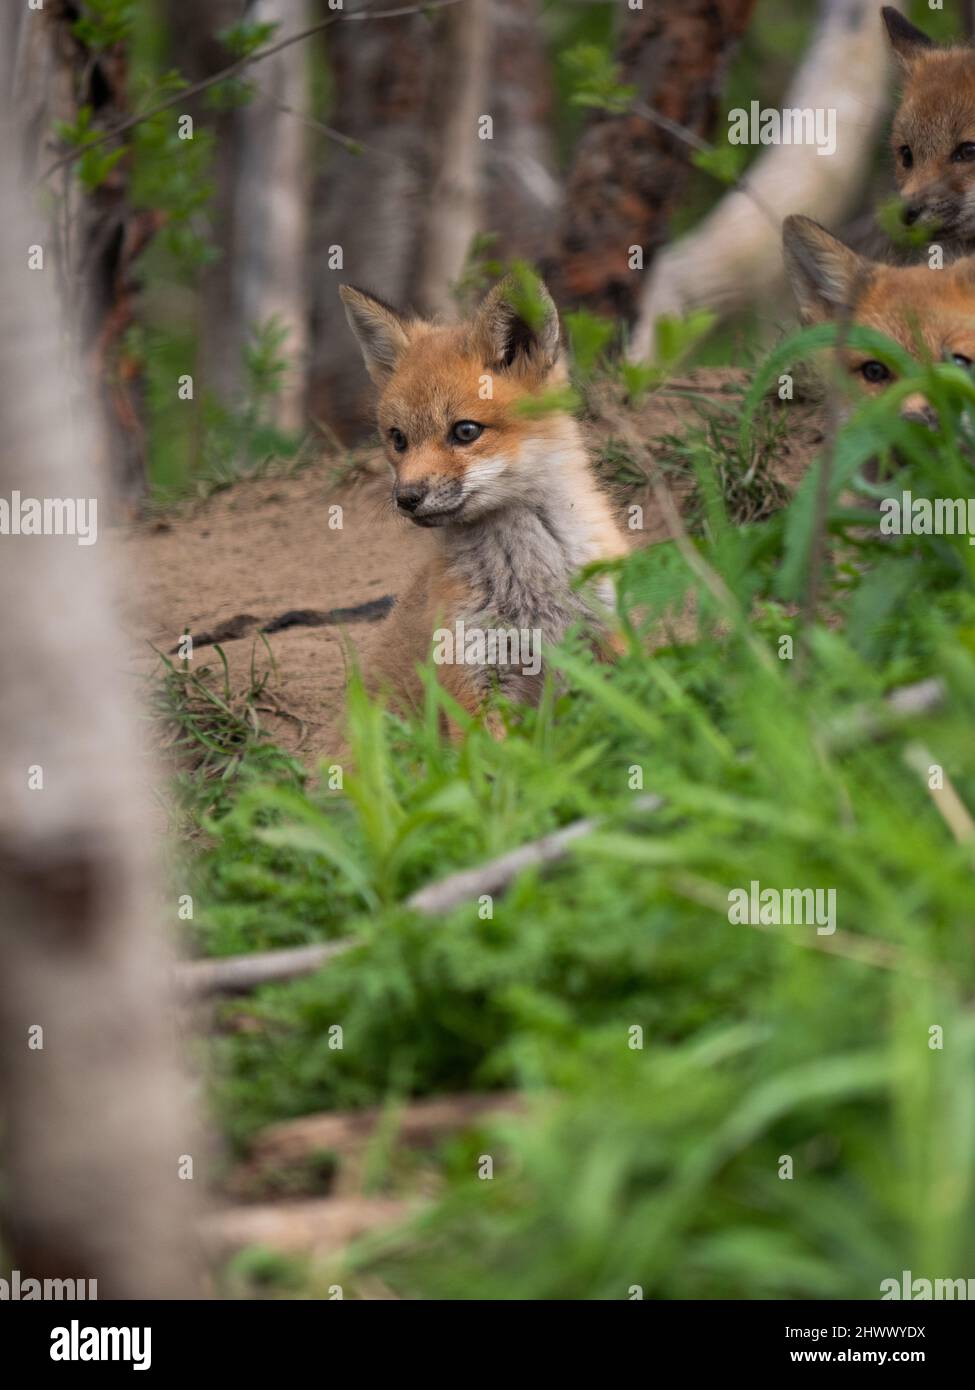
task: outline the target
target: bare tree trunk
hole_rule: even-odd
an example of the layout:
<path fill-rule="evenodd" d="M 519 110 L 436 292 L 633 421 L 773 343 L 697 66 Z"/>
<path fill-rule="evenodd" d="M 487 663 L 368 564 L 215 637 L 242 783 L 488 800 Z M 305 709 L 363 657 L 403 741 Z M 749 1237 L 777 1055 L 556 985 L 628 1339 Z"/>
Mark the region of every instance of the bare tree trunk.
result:
<path fill-rule="evenodd" d="M 579 144 L 567 184 L 559 233 L 545 273 L 559 302 L 633 321 L 642 282 L 640 271 L 630 268 L 630 247 L 642 248 L 643 265 L 648 265 L 666 237 L 670 215 L 687 181 L 690 166 L 686 146 L 636 113 L 596 113 Z M 621 82 L 636 89 L 638 100 L 703 138 L 710 133 L 726 64 L 754 9 L 755 0 L 645 0 L 642 11 L 623 8 L 618 60 Z"/>
<path fill-rule="evenodd" d="M 785 107 L 836 110 L 836 151 L 822 158 L 814 145 L 771 146 L 750 168 L 746 181 L 754 196 L 740 190 L 728 193 L 695 230 L 667 248 L 657 260 L 646 283 L 630 347 L 634 359 L 652 355 L 655 322 L 663 314 L 681 315 L 700 305 L 727 314 L 773 291 L 782 280 L 781 219 L 789 213 L 804 213 L 829 226 L 845 216 L 866 185 L 877 131 L 885 117 L 885 90 L 874 78 L 869 100 L 863 96 L 863 73 L 884 74 L 887 39 L 872 0 L 822 0 L 820 25 L 785 100 Z"/>
<path fill-rule="evenodd" d="M 234 193 L 236 252 L 231 269 L 231 309 L 238 354 L 254 330 L 274 318 L 287 335 L 281 349 L 292 365 L 277 402 L 279 426 L 298 431 L 305 418 L 304 370 L 307 345 L 305 277 L 306 210 L 305 181 L 305 129 L 300 120 L 307 115 L 308 55 L 305 44 L 295 44 L 261 64 L 249 77 L 257 89 L 254 99 L 239 112 L 238 180 Z M 276 40 L 307 28 L 311 19 L 308 0 L 256 0 L 247 10 L 248 20 L 277 23 Z"/>
<path fill-rule="evenodd" d="M 479 117 L 493 119 L 487 111 L 490 0 L 469 0 L 466 4 L 445 12 L 443 43 L 438 47 L 437 62 L 440 72 L 434 84 L 438 94 L 439 149 L 435 152 L 436 172 L 430 199 L 425 235 L 420 244 L 422 259 L 417 281 L 418 306 L 428 314 L 448 314 L 453 304 L 451 288 L 460 275 L 476 232 L 481 224 L 484 149 L 494 132 L 479 128 Z"/>
<path fill-rule="evenodd" d="M 237 256 L 237 234 L 235 198 L 241 154 L 239 108 L 210 110 L 205 95 L 188 99 L 185 109 L 197 123 L 204 123 L 213 131 L 216 151 L 213 174 L 214 189 L 210 212 L 213 240 L 221 253 L 201 278 L 199 300 L 199 348 L 194 409 L 198 410 L 205 390 L 226 404 L 242 389 L 242 345 L 237 335 L 237 320 L 233 310 L 233 270 Z M 205 4 L 174 0 L 162 0 L 171 65 L 193 84 L 225 68 L 231 55 L 216 35 L 242 17 L 245 0 L 206 0 Z"/>
<path fill-rule="evenodd" d="M 3 1096 L 3 1244 L 26 1277 L 97 1278 L 99 1297 L 193 1297 L 197 1289 L 192 1245 L 194 1182 L 180 1180 L 180 1164 L 196 1153 L 174 1050 L 167 984 L 172 973 L 163 947 L 141 782 L 145 765 L 124 683 L 106 541 L 82 546 L 74 534 L 17 534 L 10 527 L 24 500 L 105 499 L 86 407 L 88 393 L 63 355 L 64 340 L 55 303 L 53 268 L 27 269 L 32 233 L 29 195 L 17 186 L 12 167 L 21 141 L 0 116 L 0 495 L 8 518 L 0 543 L 0 650 L 7 654 L 0 711 L 0 1092 Z"/>
<path fill-rule="evenodd" d="M 73 167 L 55 174 L 48 189 L 52 213 L 34 222 L 34 241 L 56 260 L 69 320 L 87 362 L 100 411 L 100 443 L 107 453 L 116 509 L 134 515 L 147 490 L 142 366 L 126 348 L 125 336 L 134 319 L 139 287 L 133 263 L 159 226 L 155 213 L 134 213 L 128 199 L 126 160 L 122 159 L 93 191 L 84 191 Z M 95 51 L 71 32 L 78 10 L 66 0 L 52 0 L 39 12 L 21 5 L 5 25 L 9 46 L 6 99 L 17 114 L 17 137 L 22 171 L 32 183 L 61 148 L 55 136 L 56 121 L 74 125 L 83 106 L 91 107 L 93 129 L 111 128 L 127 113 L 127 55 L 121 42 Z"/>
<path fill-rule="evenodd" d="M 557 175 L 552 131 L 553 97 L 550 63 L 539 18 L 539 0 L 491 0 L 491 44 L 489 110 L 494 120 L 493 140 L 484 143 L 484 198 L 483 229 L 499 234 L 494 249 L 501 258 L 519 257 L 537 264 L 551 240 L 562 194 Z"/>
<path fill-rule="evenodd" d="M 333 144 L 313 193 L 309 281 L 312 315 L 309 384 L 309 415 L 324 420 L 346 439 L 361 432 L 370 415 L 368 382 L 345 322 L 337 287 L 344 282 L 359 284 L 398 306 L 407 306 L 415 296 L 428 208 L 430 176 L 433 165 L 428 109 L 440 96 L 435 90 L 435 53 L 446 14 L 441 12 L 430 17 L 414 14 L 363 23 L 339 23 L 329 30 L 327 43 L 335 94 L 331 124 L 361 145 L 361 154 Z"/>

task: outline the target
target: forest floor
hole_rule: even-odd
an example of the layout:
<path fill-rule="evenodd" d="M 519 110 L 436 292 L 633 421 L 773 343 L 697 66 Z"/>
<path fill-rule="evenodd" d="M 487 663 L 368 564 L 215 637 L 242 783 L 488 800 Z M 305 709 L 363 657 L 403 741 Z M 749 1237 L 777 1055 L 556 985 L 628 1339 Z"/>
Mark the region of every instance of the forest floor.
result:
<path fill-rule="evenodd" d="M 269 673 L 260 721 L 273 742 L 311 766 L 344 756 L 344 696 L 350 645 L 364 665 L 397 619 L 388 606 L 428 555 L 434 539 L 395 514 L 390 506 L 388 472 L 382 458 L 366 455 L 353 470 L 340 470 L 327 460 L 292 474 L 245 479 L 202 500 L 182 504 L 128 529 L 124 538 L 128 571 L 137 577 L 127 616 L 135 640 L 172 656 L 184 631 L 194 634 L 194 670 L 220 669 L 215 637 L 226 658 L 231 689 L 247 687 L 254 673 Z M 631 411 L 604 400 L 586 424 L 588 441 L 601 476 L 621 508 L 635 501 L 644 504 L 645 524 L 635 543 L 653 544 L 668 535 L 647 488 L 646 475 L 680 436 L 689 438 L 739 399 L 747 374 L 731 369 L 700 369 Z M 767 484 L 791 491 L 800 480 L 822 437 L 815 405 L 771 407 L 780 418 L 767 438 Z M 308 610 L 317 615 L 376 603 L 371 619 L 307 625 Z M 690 496 L 691 465 L 677 461 L 669 482 L 681 504 Z M 298 620 L 262 639 L 258 629 L 286 613 Z M 329 526 L 329 507 L 341 506 L 341 528 Z M 148 650 L 139 664 L 148 674 L 159 660 Z M 738 414 L 728 410 L 731 429 Z"/>

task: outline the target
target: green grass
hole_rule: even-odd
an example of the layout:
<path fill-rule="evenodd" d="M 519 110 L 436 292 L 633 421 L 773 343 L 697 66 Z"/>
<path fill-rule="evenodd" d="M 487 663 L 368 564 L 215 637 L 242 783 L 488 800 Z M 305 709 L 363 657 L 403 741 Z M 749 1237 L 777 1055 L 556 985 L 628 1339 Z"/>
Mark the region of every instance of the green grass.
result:
<path fill-rule="evenodd" d="M 787 510 L 742 526 L 732 523 L 722 485 L 781 361 L 821 351 L 824 333 L 808 331 L 771 356 L 742 406 L 738 441 L 722 429 L 694 453 L 708 522 L 690 557 L 671 543 L 637 553 L 616 568 L 630 649 L 610 668 L 572 641 L 551 657 L 558 676 L 536 711 L 505 711 L 511 732 L 501 744 L 473 726 L 459 747 L 439 738 L 437 717 L 444 698 L 430 679 L 425 714 L 409 725 L 375 707 L 354 684 L 348 709 L 352 756 L 339 788 L 256 763 L 262 744 L 250 744 L 222 801 L 207 813 L 208 846 L 196 860 L 194 948 L 216 954 L 346 936 L 360 943 L 321 973 L 225 1007 L 248 1023 L 213 1040 L 214 1106 L 234 1145 L 266 1123 L 307 1112 L 462 1090 L 521 1089 L 530 1107 L 446 1148 L 439 1193 L 405 1232 L 363 1242 L 349 1257 L 348 1277 L 376 1276 L 406 1297 L 470 1298 L 653 1298 L 879 1297 L 880 1281 L 910 1267 L 918 1277 L 967 1277 L 975 1227 L 975 1018 L 972 1013 L 975 842 L 955 839 L 916 761 L 943 767 L 964 807 L 975 809 L 975 559 L 965 537 L 879 538 L 864 462 L 896 447 L 905 461 L 893 487 L 928 496 L 965 496 L 971 489 L 973 383 L 956 368 L 920 367 L 882 402 L 856 413 L 838 437 L 819 517 L 816 467 Z M 435 920 L 410 912 L 404 900 L 416 888 L 588 814 L 603 820 L 560 867 L 523 874 L 489 912 L 476 899 Z M 835 890 L 838 932 L 731 925 L 727 893 L 750 884 Z M 850 736 L 864 708 L 881 716 L 889 690 L 933 675 L 946 684 L 944 707 L 912 719 L 878 718 L 876 736 Z M 896 401 L 910 389 L 924 389 L 942 414 L 936 437 L 898 421 Z M 697 616 L 695 638 L 647 654 L 644 636 L 690 605 Z M 802 620 L 819 531 L 828 535 L 816 613 Z M 634 804 L 647 791 L 664 798 L 652 815 Z M 482 1155 L 493 1157 L 494 1178 L 477 1177 Z M 343 1048 L 329 1046 L 333 1024 L 343 1027 Z"/>

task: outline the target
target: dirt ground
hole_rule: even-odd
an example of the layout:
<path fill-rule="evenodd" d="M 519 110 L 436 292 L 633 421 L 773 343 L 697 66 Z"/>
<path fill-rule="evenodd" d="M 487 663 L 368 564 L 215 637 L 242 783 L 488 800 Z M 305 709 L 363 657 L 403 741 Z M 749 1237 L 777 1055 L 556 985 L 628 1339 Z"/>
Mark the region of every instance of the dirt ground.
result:
<path fill-rule="evenodd" d="M 244 635 L 221 640 L 234 688 L 247 686 L 253 660 L 262 672 L 270 663 L 257 626 L 290 611 L 350 608 L 401 593 L 414 569 L 423 564 L 436 539 L 395 514 L 389 502 L 389 480 L 384 464 L 377 460 L 349 481 L 336 483 L 334 465 L 324 463 L 292 476 L 243 481 L 202 501 L 128 528 L 121 541 L 133 587 L 126 600 L 126 618 L 143 670 L 157 664 L 147 644 L 170 653 L 185 631 L 207 635 L 241 614 L 260 621 L 242 624 Z M 295 625 L 267 637 L 276 665 L 269 687 L 285 713 L 262 712 L 261 718 L 273 741 L 298 754 L 309 766 L 343 757 L 344 692 L 347 669 L 345 640 L 350 641 L 365 663 L 396 620 L 394 611 L 380 620 L 314 627 Z M 808 407 L 790 407 L 794 414 L 773 471 L 790 488 L 801 478 L 821 437 L 814 414 Z M 680 432 L 699 419 L 692 403 L 682 396 L 657 394 L 629 421 L 649 445 L 663 435 Z M 698 390 L 713 391 L 717 397 L 744 374 L 729 370 L 696 372 L 688 381 Z M 642 544 L 664 539 L 667 531 L 648 505 Z M 213 646 L 196 644 L 193 669 L 221 667 Z M 615 434 L 610 417 L 588 429 L 593 446 Z M 330 507 L 341 506 L 341 528 L 329 526 Z"/>

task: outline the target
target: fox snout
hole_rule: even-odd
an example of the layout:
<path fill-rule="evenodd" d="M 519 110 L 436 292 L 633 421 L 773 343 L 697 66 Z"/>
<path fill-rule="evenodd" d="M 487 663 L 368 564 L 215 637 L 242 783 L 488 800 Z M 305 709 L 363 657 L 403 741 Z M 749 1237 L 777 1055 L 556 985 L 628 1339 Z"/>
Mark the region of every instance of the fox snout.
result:
<path fill-rule="evenodd" d="M 463 499 L 463 490 L 460 481 L 439 477 L 435 479 L 399 479 L 393 487 L 393 498 L 399 512 L 417 524 L 426 527 L 442 525 L 449 521 L 458 519 Z"/>
<path fill-rule="evenodd" d="M 414 513 L 427 495 L 429 490 L 427 485 L 423 483 L 413 483 L 402 486 L 394 487 L 394 497 L 396 504 L 400 510 L 410 514 Z"/>
<path fill-rule="evenodd" d="M 937 412 L 922 394 L 915 394 L 905 398 L 901 406 L 900 415 L 904 420 L 923 425 L 932 430 L 937 430 L 939 425 L 939 418 Z"/>
<path fill-rule="evenodd" d="M 975 183 L 966 167 L 967 178 L 952 181 L 944 179 L 933 182 L 908 181 L 901 186 L 901 214 L 904 225 L 911 227 L 919 223 L 929 223 L 935 231 L 940 230 L 954 234 L 967 233 L 975 211 Z"/>
<path fill-rule="evenodd" d="M 919 222 L 942 223 L 950 219 L 954 201 L 940 185 L 904 184 L 901 190 L 901 217 L 905 226 L 912 227 Z"/>

